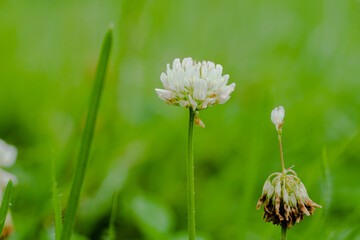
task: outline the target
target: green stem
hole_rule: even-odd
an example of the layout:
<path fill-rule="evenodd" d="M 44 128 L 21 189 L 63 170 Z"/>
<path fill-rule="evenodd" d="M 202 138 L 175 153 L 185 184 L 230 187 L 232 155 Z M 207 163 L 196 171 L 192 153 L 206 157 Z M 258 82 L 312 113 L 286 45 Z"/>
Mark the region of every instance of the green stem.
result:
<path fill-rule="evenodd" d="M 286 226 L 282 226 L 281 233 L 281 240 L 286 240 L 287 238 L 287 227 Z"/>
<path fill-rule="evenodd" d="M 195 199 L 194 178 L 194 169 L 193 148 L 193 131 L 194 121 L 195 111 L 192 110 L 192 108 L 189 108 L 190 117 L 189 118 L 188 140 L 188 148 L 187 169 L 187 175 L 188 207 L 188 224 L 189 240 L 195 240 Z"/>
<path fill-rule="evenodd" d="M 116 239 L 116 230 L 115 228 L 116 220 L 118 213 L 118 196 L 119 192 L 117 191 L 113 193 L 112 205 L 110 219 L 109 229 L 108 240 L 112 240 Z"/>
<path fill-rule="evenodd" d="M 282 144 L 281 139 L 281 134 L 279 134 L 278 137 L 280 149 L 281 160 L 282 166 L 282 173 L 285 173 L 284 161 L 283 156 Z"/>

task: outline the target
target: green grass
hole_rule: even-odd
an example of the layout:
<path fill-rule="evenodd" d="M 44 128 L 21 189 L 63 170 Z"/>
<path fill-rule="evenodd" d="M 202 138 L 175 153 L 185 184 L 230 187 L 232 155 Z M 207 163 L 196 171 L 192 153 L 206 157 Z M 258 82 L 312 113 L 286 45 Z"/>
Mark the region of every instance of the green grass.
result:
<path fill-rule="evenodd" d="M 71 238 L 72 233 L 75 222 L 75 217 L 79 202 L 82 187 L 84 180 L 94 133 L 95 126 L 102 92 L 105 80 L 106 72 L 112 44 L 112 28 L 111 26 L 104 38 L 96 73 L 95 75 L 95 79 L 88 110 L 88 114 L 79 153 L 72 184 L 71 192 L 69 198 L 64 221 L 64 225 L 60 240 L 67 240 Z"/>
<path fill-rule="evenodd" d="M 108 238 L 108 240 L 115 240 L 116 238 L 116 221 L 118 214 L 119 208 L 118 204 L 119 206 L 118 192 L 114 192 L 112 200 L 112 204 L 110 220 Z"/>
<path fill-rule="evenodd" d="M 55 240 L 59 240 L 60 239 L 63 227 L 62 218 L 62 211 L 57 184 L 56 177 L 56 171 L 55 162 L 53 158 L 51 158 L 51 162 L 52 166 L 51 165 L 52 173 L 52 199 L 54 212 L 55 222 Z"/>
<path fill-rule="evenodd" d="M 3 199 L 1 203 L 0 210 L 0 233 L 2 233 L 6 219 L 8 212 L 9 207 L 11 198 L 11 193 L 13 184 L 11 180 L 10 180 L 7 185 L 4 192 Z"/>

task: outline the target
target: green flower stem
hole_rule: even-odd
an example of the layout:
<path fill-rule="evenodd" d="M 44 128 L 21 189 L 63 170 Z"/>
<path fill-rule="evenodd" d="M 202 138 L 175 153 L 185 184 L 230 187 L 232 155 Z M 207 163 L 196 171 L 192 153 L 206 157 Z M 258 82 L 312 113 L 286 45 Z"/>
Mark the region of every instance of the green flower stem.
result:
<path fill-rule="evenodd" d="M 285 173 L 284 161 L 283 156 L 282 144 L 281 139 L 281 134 L 279 134 L 278 137 L 280 149 L 281 160 L 282 166 L 282 173 Z"/>
<path fill-rule="evenodd" d="M 194 122 L 195 110 L 194 112 L 192 108 L 189 108 L 190 117 L 189 118 L 188 140 L 188 148 L 187 169 L 187 185 L 188 197 L 187 195 L 188 201 L 188 224 L 189 240 L 195 240 L 195 199 L 194 178 L 194 168 L 193 147 L 193 130 Z"/>
<path fill-rule="evenodd" d="M 281 233 L 281 240 L 286 240 L 287 238 L 287 227 L 286 226 L 282 226 Z"/>

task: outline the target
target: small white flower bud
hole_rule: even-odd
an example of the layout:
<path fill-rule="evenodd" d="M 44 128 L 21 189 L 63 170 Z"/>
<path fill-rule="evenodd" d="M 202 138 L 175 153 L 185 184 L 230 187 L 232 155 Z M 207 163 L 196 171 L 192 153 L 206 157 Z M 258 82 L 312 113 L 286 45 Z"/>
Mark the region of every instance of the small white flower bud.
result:
<path fill-rule="evenodd" d="M 276 128 L 276 129 L 280 134 L 281 132 L 281 128 L 282 126 L 285 113 L 285 111 L 283 107 L 282 106 L 278 106 L 280 107 L 276 107 L 273 111 L 272 109 L 271 116 L 271 121 L 275 124 Z"/>

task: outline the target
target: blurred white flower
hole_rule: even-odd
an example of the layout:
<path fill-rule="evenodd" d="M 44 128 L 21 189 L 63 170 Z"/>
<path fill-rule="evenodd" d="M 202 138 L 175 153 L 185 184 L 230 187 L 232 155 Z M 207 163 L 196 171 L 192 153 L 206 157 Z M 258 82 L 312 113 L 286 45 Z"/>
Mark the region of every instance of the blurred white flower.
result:
<path fill-rule="evenodd" d="M 12 166 L 15 162 L 17 155 L 17 149 L 13 146 L 8 144 L 4 141 L 0 139 L 0 167 L 8 167 Z M 0 190 L 4 190 L 9 180 L 12 180 L 15 185 L 17 182 L 17 180 L 16 176 L 0 168 Z"/>
<path fill-rule="evenodd" d="M 4 191 L 9 181 L 12 180 L 13 184 L 17 184 L 17 180 L 16 176 L 2 169 L 2 167 L 8 167 L 12 166 L 15 162 L 17 155 L 17 149 L 13 146 L 8 144 L 4 141 L 0 139 L 0 201 L 2 201 Z M 0 238 L 3 239 L 7 238 L 13 231 L 14 227 L 11 216 L 10 211 L 8 211 L 5 222 L 3 230 L 1 234 Z"/>
<path fill-rule="evenodd" d="M 198 62 L 190 58 L 183 58 L 182 63 L 178 57 L 173 62 L 172 69 L 168 63 L 166 72 L 161 74 L 160 78 L 165 89 L 155 89 L 160 99 L 170 105 L 180 106 L 188 108 L 191 107 L 195 110 L 201 110 L 213 105 L 225 103 L 230 98 L 230 94 L 235 90 L 235 82 L 227 86 L 229 75 L 222 75 L 222 66 L 209 61 Z"/>
<path fill-rule="evenodd" d="M 283 107 L 282 106 L 278 106 L 280 107 L 276 107 L 273 111 L 272 109 L 271 116 L 271 121 L 275 124 L 276 128 L 276 129 L 280 134 L 281 132 L 281 128 L 282 126 L 285 113 L 285 111 Z"/>
<path fill-rule="evenodd" d="M 4 141 L 0 139 L 0 166 L 9 167 L 13 165 L 16 159 L 17 154 L 17 150 L 15 147 L 8 144 Z"/>

